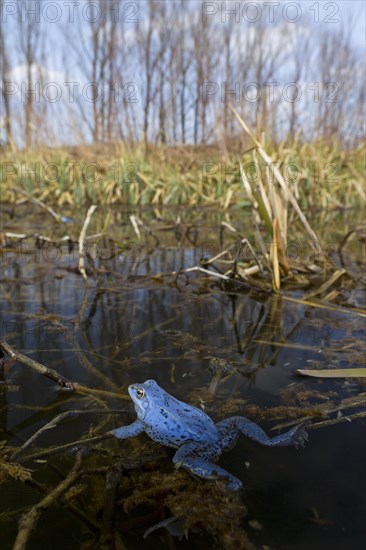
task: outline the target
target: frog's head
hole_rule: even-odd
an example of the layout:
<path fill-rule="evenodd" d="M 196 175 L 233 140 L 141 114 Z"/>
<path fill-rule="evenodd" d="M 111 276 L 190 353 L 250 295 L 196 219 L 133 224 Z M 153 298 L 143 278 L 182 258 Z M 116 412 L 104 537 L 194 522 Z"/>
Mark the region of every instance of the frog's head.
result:
<path fill-rule="evenodd" d="M 149 412 L 153 410 L 160 398 L 162 390 L 157 383 L 153 380 L 147 380 L 146 382 L 139 384 L 134 384 L 129 386 L 128 390 L 129 394 L 133 401 L 137 415 L 140 420 L 144 420 L 144 419 Z"/>

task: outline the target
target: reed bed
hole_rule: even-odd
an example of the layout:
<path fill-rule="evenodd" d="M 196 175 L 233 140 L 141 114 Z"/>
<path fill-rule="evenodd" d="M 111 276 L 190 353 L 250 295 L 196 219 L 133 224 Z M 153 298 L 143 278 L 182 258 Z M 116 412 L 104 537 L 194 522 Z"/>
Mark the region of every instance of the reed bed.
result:
<path fill-rule="evenodd" d="M 244 134 L 246 146 L 239 154 L 221 153 L 219 146 L 153 147 L 147 152 L 138 147 L 130 147 L 120 144 L 61 149 L 34 150 L 31 156 L 25 152 L 6 152 L 0 175 L 2 186 L 1 196 L 4 202 L 16 204 L 27 201 L 43 206 L 55 217 L 63 220 L 62 207 L 72 207 L 123 205 L 139 206 L 148 205 L 215 205 L 224 211 L 231 206 L 246 206 L 251 210 L 257 254 L 242 231 L 225 222 L 221 224 L 220 241 L 225 231 L 234 234 L 234 248 L 221 251 L 218 257 L 201 259 L 201 264 L 187 269 L 185 273 L 197 271 L 226 281 L 262 289 L 278 291 L 284 287 L 308 289 L 305 300 L 323 299 L 327 302 L 336 302 L 341 293 L 337 289 L 339 281 L 345 278 L 355 282 L 355 277 L 344 266 L 341 243 L 338 250 L 339 262 L 322 249 L 322 245 L 309 220 L 315 209 L 365 207 L 366 197 L 363 181 L 365 144 L 360 144 L 356 150 L 342 150 L 338 143 L 301 143 L 299 134 L 292 144 L 268 142 L 265 135 L 254 135 L 234 107 L 230 106 Z M 306 258 L 292 259 L 287 253 L 289 227 L 294 221 L 302 226 L 303 234 L 315 254 Z M 141 230 L 154 234 L 137 216 L 131 216 L 131 222 L 139 240 Z M 249 255 L 243 262 L 242 255 L 243 249 L 249 249 Z M 51 205 L 57 205 L 60 214 L 53 212 Z"/>
<path fill-rule="evenodd" d="M 17 190 L 21 189 L 50 205 L 78 207 L 95 203 L 102 205 L 122 204 L 127 205 L 214 205 L 226 209 L 234 205 L 249 205 L 253 202 L 247 185 L 244 194 L 240 163 L 247 174 L 253 174 L 253 166 L 258 165 L 263 180 L 263 160 L 258 153 L 258 144 L 272 160 L 271 171 L 276 167 L 301 208 L 318 207 L 324 208 L 353 207 L 365 203 L 366 197 L 363 181 L 365 154 L 365 143 L 353 150 L 343 150 L 338 143 L 302 143 L 298 137 L 292 145 L 268 143 L 264 137 L 261 142 L 251 143 L 240 153 L 222 153 L 219 146 L 151 147 L 149 153 L 145 154 L 140 146 L 130 147 L 119 144 L 111 146 L 88 146 L 60 149 L 44 149 L 28 151 L 4 151 L 0 168 L 1 198 L 4 203 L 14 203 L 24 199 Z M 280 201 L 278 208 L 282 209 L 286 206 Z"/>

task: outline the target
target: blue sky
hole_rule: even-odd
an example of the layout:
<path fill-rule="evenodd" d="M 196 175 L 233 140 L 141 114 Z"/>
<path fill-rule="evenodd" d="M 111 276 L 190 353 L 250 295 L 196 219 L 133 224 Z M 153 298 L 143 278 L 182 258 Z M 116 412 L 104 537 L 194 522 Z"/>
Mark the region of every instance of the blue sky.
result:
<path fill-rule="evenodd" d="M 355 42 L 363 51 L 365 54 L 366 36 L 366 4 L 365 0 L 340 0 L 342 1 L 332 2 L 339 5 L 341 17 L 340 25 L 342 20 L 342 19 L 346 22 L 349 17 L 353 19 L 354 23 L 354 27 L 353 38 Z M 319 4 L 325 5 L 329 2 L 319 2 Z M 309 4 L 314 2 L 308 2 Z"/>

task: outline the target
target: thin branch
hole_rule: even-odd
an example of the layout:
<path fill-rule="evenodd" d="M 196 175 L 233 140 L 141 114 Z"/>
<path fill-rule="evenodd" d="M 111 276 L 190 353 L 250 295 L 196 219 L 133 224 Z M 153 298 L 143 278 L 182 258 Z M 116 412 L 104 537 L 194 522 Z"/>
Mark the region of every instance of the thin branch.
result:
<path fill-rule="evenodd" d="M 99 545 L 100 550 L 111 550 L 116 548 L 115 539 L 115 520 L 116 502 L 118 491 L 118 487 L 120 483 L 123 473 L 122 465 L 117 463 L 109 471 L 106 477 L 105 496 L 104 503 L 102 524 Z"/>
<path fill-rule="evenodd" d="M 77 382 L 71 381 L 53 369 L 47 367 L 15 350 L 6 342 L 2 340 L 0 343 L 0 347 L 9 355 L 11 359 L 14 359 L 25 365 L 30 367 L 38 373 L 54 381 L 62 387 L 83 394 L 89 394 L 93 396 L 99 395 L 98 396 L 121 399 L 129 401 L 130 399 L 128 396 L 120 393 L 97 389 L 82 385 Z"/>
<path fill-rule="evenodd" d="M 174 271 L 170 274 L 174 275 L 178 275 L 182 273 L 199 272 L 200 272 L 213 277 L 218 278 L 225 281 L 249 288 L 249 284 L 243 281 L 239 280 L 235 278 L 232 278 L 224 274 L 208 270 L 199 266 L 193 266 L 193 267 L 182 270 L 179 272 Z"/>
<path fill-rule="evenodd" d="M 366 411 L 362 411 L 351 415 L 344 416 L 340 416 L 334 419 L 325 420 L 317 423 L 315 423 L 307 427 L 307 429 L 315 429 L 322 428 L 327 426 L 345 422 L 347 421 L 350 422 L 357 419 L 366 417 Z"/>
<path fill-rule="evenodd" d="M 20 362 L 23 364 L 28 366 L 40 374 L 47 377 L 54 381 L 62 387 L 72 390 L 76 390 L 74 383 L 69 380 L 54 370 L 45 366 L 13 349 L 8 343 L 2 340 L 0 342 L 0 346 L 10 357 L 10 358 Z"/>
<path fill-rule="evenodd" d="M 74 466 L 65 479 L 59 484 L 47 495 L 43 499 L 30 509 L 27 513 L 22 516 L 19 522 L 19 527 L 13 550 L 25 550 L 29 538 L 32 531 L 36 526 L 42 514 L 49 508 L 74 484 L 79 475 L 79 471 L 81 464 L 81 453 L 78 453 Z"/>
<path fill-rule="evenodd" d="M 77 506 L 77 504 L 73 504 L 69 501 L 65 502 L 64 500 L 63 505 L 67 511 L 80 520 L 90 531 L 96 535 L 98 534 L 100 530 L 99 525 L 91 520 L 86 513 Z M 33 479 L 29 479 L 24 482 L 28 486 L 44 495 L 47 494 L 48 488 L 40 483 Z M 89 470 L 83 470 L 80 474 L 91 475 L 92 472 Z M 100 474 L 99 469 L 95 469 L 95 475 Z M 30 507 L 25 506 L 22 508 L 26 510 Z"/>
<path fill-rule="evenodd" d="M 39 199 L 36 198 L 26 191 L 17 187 L 14 187 L 15 191 L 16 191 L 26 196 L 30 201 L 49 212 L 58 222 L 65 221 L 65 218 L 57 213 L 50 207 L 48 206 Z"/>
<path fill-rule="evenodd" d="M 55 447 L 47 449 L 31 454 L 20 457 L 17 459 L 17 463 L 21 463 L 31 461 L 47 458 L 55 454 L 62 453 L 71 449 L 85 446 L 100 442 L 113 436 L 112 432 L 107 432 L 104 434 L 100 435 L 89 438 L 79 440 Z"/>
<path fill-rule="evenodd" d="M 87 277 L 85 269 L 84 254 L 84 243 L 85 239 L 86 231 L 90 222 L 91 217 L 97 207 L 96 205 L 92 205 L 88 210 L 79 238 L 79 271 L 86 282 L 87 281 Z"/>
<path fill-rule="evenodd" d="M 13 461 L 40 436 L 44 432 L 57 426 L 58 423 L 62 421 L 75 415 L 77 411 L 66 411 L 56 416 L 52 420 L 42 427 L 37 431 L 27 440 L 25 442 L 21 447 L 17 448 L 11 456 L 11 461 Z"/>
<path fill-rule="evenodd" d="M 52 420 L 42 427 L 32 435 L 29 439 L 25 441 L 21 447 L 17 448 L 13 454 L 11 455 L 10 460 L 13 461 L 26 449 L 31 445 L 40 437 L 42 433 L 57 426 L 61 422 L 75 416 L 98 413 L 98 415 L 102 413 L 112 415 L 119 414 L 126 412 L 121 410 L 97 409 L 89 409 L 85 410 L 70 410 L 62 413 L 53 418 Z"/>

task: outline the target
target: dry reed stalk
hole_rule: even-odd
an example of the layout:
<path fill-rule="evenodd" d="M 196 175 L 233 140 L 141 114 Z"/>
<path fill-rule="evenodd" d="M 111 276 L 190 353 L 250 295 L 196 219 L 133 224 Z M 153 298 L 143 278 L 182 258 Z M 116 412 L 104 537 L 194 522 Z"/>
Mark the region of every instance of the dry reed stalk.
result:
<path fill-rule="evenodd" d="M 241 126 L 251 138 L 256 145 L 259 154 L 267 166 L 271 166 L 273 174 L 280 186 L 286 200 L 290 202 L 312 240 L 311 242 L 312 246 L 318 250 L 322 249 L 319 239 L 311 227 L 300 207 L 294 195 L 276 165 L 268 154 L 264 150 L 259 142 L 252 133 L 235 108 L 230 103 L 230 107 Z"/>
<path fill-rule="evenodd" d="M 84 250 L 84 246 L 86 231 L 90 222 L 91 217 L 97 207 L 96 205 L 92 205 L 88 210 L 79 238 L 79 263 L 78 268 L 84 280 L 87 281 L 87 277 L 85 269 Z"/>
<path fill-rule="evenodd" d="M 273 274 L 272 282 L 274 290 L 279 291 L 281 286 L 280 277 L 280 273 L 278 257 L 278 243 L 277 234 L 278 222 L 276 217 L 273 224 L 274 232 L 271 248 L 271 254 Z"/>

